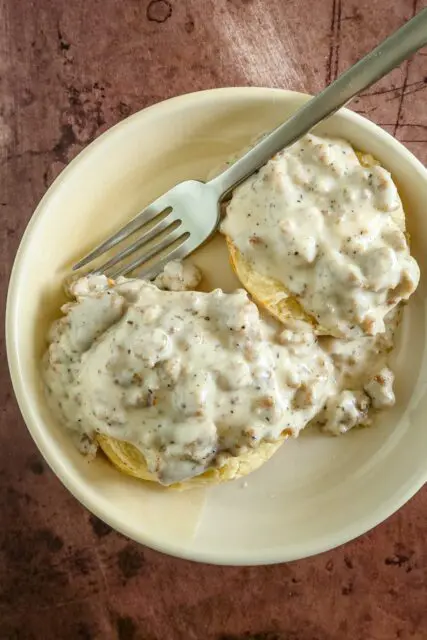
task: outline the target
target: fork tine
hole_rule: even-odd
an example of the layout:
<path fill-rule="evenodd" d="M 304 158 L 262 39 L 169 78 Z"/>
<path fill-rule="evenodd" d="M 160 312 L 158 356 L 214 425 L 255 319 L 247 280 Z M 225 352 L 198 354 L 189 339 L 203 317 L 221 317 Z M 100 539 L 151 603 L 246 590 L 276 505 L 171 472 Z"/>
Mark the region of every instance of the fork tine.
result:
<path fill-rule="evenodd" d="M 159 253 L 181 238 L 188 237 L 188 232 L 184 232 L 180 226 L 169 234 L 160 242 L 147 252 L 137 257 L 136 259 L 113 272 L 109 275 L 113 279 L 126 275 L 142 264 L 154 257 Z"/>
<path fill-rule="evenodd" d="M 148 268 L 138 271 L 137 276 L 139 278 L 145 279 L 149 280 L 155 278 L 163 269 L 167 263 L 173 260 L 180 260 L 184 258 L 189 253 L 188 244 L 188 237 L 180 246 L 176 247 L 173 251 L 169 253 L 161 260 L 155 264 L 152 268 Z"/>
<path fill-rule="evenodd" d="M 107 261 L 107 262 L 96 268 L 96 272 L 104 273 L 109 269 L 143 246 L 147 244 L 158 235 L 173 225 L 176 221 L 171 219 L 170 215 L 168 215 L 159 221 L 147 232 L 140 237 L 130 245 Z M 180 220 L 178 224 L 181 224 Z"/>
<path fill-rule="evenodd" d="M 117 232 L 98 246 L 73 266 L 72 269 L 74 271 L 86 265 L 109 250 L 128 237 L 144 225 L 168 208 L 167 197 L 166 199 L 165 194 L 150 204 L 134 218 Z"/>

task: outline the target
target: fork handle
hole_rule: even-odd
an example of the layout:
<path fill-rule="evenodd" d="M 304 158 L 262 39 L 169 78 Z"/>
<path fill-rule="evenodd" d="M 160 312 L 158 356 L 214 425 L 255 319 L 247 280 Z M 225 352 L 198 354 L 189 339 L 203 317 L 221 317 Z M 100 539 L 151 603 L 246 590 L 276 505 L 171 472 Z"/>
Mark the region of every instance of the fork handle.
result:
<path fill-rule="evenodd" d="M 263 165 L 275 154 L 298 140 L 316 125 L 345 105 L 355 96 L 381 78 L 427 43 L 427 9 L 426 7 L 363 58 L 343 73 L 321 92 L 306 103 L 284 123 L 274 130 L 230 167 L 210 182 L 222 196 Z"/>

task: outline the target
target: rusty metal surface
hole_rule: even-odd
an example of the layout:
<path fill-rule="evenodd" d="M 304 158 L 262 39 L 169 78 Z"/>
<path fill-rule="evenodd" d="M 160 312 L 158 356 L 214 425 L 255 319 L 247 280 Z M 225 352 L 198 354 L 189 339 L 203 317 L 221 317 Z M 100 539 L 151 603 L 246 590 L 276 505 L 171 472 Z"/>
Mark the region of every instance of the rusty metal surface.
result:
<path fill-rule="evenodd" d="M 0 426 L 0 639 L 239 640 L 425 640 L 427 636 L 427 490 L 423 490 L 397 514 L 363 538 L 322 556 L 291 564 L 261 568 L 217 568 L 176 560 L 142 548 L 113 532 L 79 505 L 45 466 L 26 430 L 11 391 L 2 337 L 1 345 Z M 189 91 L 226 85 L 267 85 L 314 92 L 427 2 L 420 0 L 251 0 L 0 0 L 0 213 L 2 316 L 8 277 L 19 239 L 40 197 L 66 163 L 101 132 L 129 114 L 162 99 Z M 397 136 L 422 160 L 427 162 L 427 52 L 423 51 L 357 100 L 353 107 Z"/>

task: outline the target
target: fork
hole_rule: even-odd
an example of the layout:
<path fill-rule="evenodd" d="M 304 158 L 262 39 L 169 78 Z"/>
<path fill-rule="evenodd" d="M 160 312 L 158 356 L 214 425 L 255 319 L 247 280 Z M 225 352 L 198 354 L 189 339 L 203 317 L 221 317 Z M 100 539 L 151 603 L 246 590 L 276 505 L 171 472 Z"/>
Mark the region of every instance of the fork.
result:
<path fill-rule="evenodd" d="M 73 266 L 73 271 L 84 267 L 108 252 L 131 236 L 137 235 L 136 239 L 92 271 L 105 274 L 114 279 L 128 274 L 141 267 L 138 276 L 148 279 L 154 278 L 170 260 L 182 260 L 212 236 L 220 223 L 220 204 L 234 188 L 257 170 L 278 152 L 297 141 L 319 123 L 337 111 L 363 90 L 370 86 L 427 43 L 427 8 L 425 8 L 367 55 L 347 70 L 321 92 L 307 102 L 285 122 L 270 133 L 226 170 L 208 182 L 188 180 L 178 184 L 150 204 L 125 226 Z M 126 262 L 134 254 L 135 258 Z"/>

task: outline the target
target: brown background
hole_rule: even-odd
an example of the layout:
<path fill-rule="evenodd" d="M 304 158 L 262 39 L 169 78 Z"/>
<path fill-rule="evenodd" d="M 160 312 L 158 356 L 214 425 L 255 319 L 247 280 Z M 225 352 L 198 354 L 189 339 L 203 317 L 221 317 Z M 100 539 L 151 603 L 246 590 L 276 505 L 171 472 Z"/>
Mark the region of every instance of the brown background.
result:
<path fill-rule="evenodd" d="M 425 640 L 427 636 L 427 493 L 426 488 L 395 516 L 361 539 L 319 557 L 287 565 L 253 568 L 224 568 L 205 566 L 168 558 L 130 542 L 90 515 L 63 487 L 42 461 L 22 422 L 10 386 L 2 343 L 0 402 L 0 638 L 32 639 L 251 640 Z M 314 92 L 425 4 L 423 0 L 171 0 L 0 0 L 0 135 L 1 289 L 5 296 L 8 277 L 19 239 L 39 198 L 68 161 L 100 133 L 130 113 L 176 94 L 223 85 L 267 85 Z M 353 103 L 354 108 L 392 132 L 422 160 L 427 161 L 427 51 L 423 51 Z"/>

